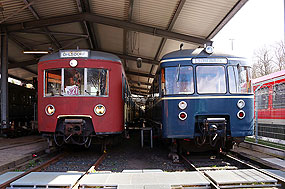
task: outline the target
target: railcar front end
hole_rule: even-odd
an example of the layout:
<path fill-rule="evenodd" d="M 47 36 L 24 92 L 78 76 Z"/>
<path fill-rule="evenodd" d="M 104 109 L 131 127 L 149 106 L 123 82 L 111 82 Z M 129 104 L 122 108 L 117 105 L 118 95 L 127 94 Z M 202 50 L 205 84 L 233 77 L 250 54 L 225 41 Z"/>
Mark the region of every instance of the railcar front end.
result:
<path fill-rule="evenodd" d="M 253 95 L 251 83 L 251 70 L 250 66 L 245 59 L 236 57 L 217 54 L 209 54 L 202 50 L 196 55 L 193 50 L 182 50 L 168 54 L 161 61 L 158 80 L 159 86 L 157 92 L 159 97 L 156 102 L 153 108 L 159 108 L 161 112 L 162 137 L 172 139 L 172 146 L 179 146 L 179 149 L 185 151 L 202 151 L 212 149 L 231 149 L 234 143 L 243 141 L 245 137 L 253 134 L 254 117 L 253 100 Z"/>
<path fill-rule="evenodd" d="M 39 124 L 38 128 L 40 132 L 49 138 L 53 139 L 58 146 L 67 143 L 89 146 L 91 142 L 91 137 L 103 138 L 107 136 L 119 134 L 123 132 L 124 128 L 122 89 L 122 77 L 124 73 L 121 62 L 119 58 L 111 54 L 94 51 L 84 50 L 65 50 L 54 54 L 45 56 L 41 59 L 38 65 L 38 80 L 39 84 L 38 91 L 38 112 L 39 116 L 38 120 Z"/>

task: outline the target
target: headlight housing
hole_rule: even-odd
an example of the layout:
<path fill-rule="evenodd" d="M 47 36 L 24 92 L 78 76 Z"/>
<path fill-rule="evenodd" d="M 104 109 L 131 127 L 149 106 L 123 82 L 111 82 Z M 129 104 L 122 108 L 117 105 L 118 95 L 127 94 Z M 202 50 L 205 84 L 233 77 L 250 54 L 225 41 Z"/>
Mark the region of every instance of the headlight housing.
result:
<path fill-rule="evenodd" d="M 241 108 L 245 107 L 245 103 L 244 100 L 240 99 L 239 101 L 238 99 L 237 105 L 239 109 L 243 109 Z"/>
<path fill-rule="evenodd" d="M 184 101 L 180 101 L 178 105 L 181 110 L 182 110 L 186 109 L 187 105 L 188 104 Z"/>
<path fill-rule="evenodd" d="M 49 116 L 53 115 L 55 112 L 55 107 L 53 106 L 54 105 L 48 104 L 45 109 L 46 114 Z"/>
<path fill-rule="evenodd" d="M 99 116 L 103 116 L 105 114 L 106 110 L 105 106 L 101 104 L 99 104 L 95 106 L 94 109 L 94 113 Z"/>

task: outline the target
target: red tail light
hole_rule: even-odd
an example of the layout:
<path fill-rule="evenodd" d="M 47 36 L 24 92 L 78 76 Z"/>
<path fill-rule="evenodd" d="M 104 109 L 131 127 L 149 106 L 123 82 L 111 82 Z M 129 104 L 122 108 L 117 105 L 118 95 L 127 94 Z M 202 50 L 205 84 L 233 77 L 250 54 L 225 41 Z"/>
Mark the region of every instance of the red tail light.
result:
<path fill-rule="evenodd" d="M 242 110 L 241 110 L 237 113 L 237 117 L 240 119 L 243 119 L 245 116 L 245 112 Z"/>
<path fill-rule="evenodd" d="M 180 120 L 185 120 L 187 117 L 187 113 L 185 112 L 180 112 L 178 116 Z"/>

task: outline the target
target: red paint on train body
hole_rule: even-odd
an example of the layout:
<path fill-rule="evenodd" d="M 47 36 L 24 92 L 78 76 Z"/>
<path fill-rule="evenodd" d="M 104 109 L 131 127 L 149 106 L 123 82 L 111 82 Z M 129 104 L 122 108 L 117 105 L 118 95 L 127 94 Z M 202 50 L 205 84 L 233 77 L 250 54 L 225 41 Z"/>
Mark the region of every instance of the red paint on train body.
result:
<path fill-rule="evenodd" d="M 124 132 L 124 101 L 122 97 L 122 79 L 125 75 L 122 64 L 119 58 L 115 57 L 111 57 L 110 60 L 102 59 L 91 58 L 48 58 L 39 62 L 38 67 L 38 128 L 39 132 L 51 135 L 59 129 L 59 119 L 63 118 L 63 127 L 62 132 L 66 133 L 69 128 L 71 133 L 70 126 L 65 125 L 77 124 L 78 120 L 81 120 L 82 130 L 78 133 L 84 133 L 84 124 L 92 125 L 93 128 L 89 135 L 103 135 L 118 134 Z M 84 85 L 81 83 L 79 87 L 86 89 L 87 80 L 90 80 L 91 76 L 87 74 L 88 69 L 107 70 L 105 79 L 106 95 L 102 95 L 100 96 L 98 91 L 91 95 L 90 92 L 81 90 L 81 95 L 78 95 L 78 87 L 74 85 L 77 89 L 76 94 L 66 93 L 67 87 L 65 83 L 69 82 L 67 76 L 64 76 L 66 69 L 83 70 L 81 80 L 84 80 Z M 53 85 L 58 85 L 61 90 L 57 95 L 48 93 L 50 86 L 48 82 L 54 82 Z M 105 108 L 105 113 L 100 116 L 96 115 L 94 111 L 95 106 L 99 104 L 103 105 Z M 53 105 L 55 110 L 52 115 L 48 115 L 47 110 L 48 105 Z M 102 82 L 102 79 L 95 81 L 91 79 L 90 89 L 94 84 L 93 91 L 96 90 L 94 82 Z M 70 61 L 72 60 L 76 60 L 77 64 L 75 68 L 72 67 Z M 59 70 L 57 75 L 50 73 L 55 70 Z M 87 119 L 92 120 L 87 123 L 82 120 Z M 98 84 L 99 88 L 100 91 L 100 84 Z"/>
<path fill-rule="evenodd" d="M 259 123 L 274 124 L 280 125 L 285 125 L 285 70 L 282 70 L 253 80 L 253 86 L 255 94 L 255 100 L 259 100 L 258 107 L 258 117 Z"/>

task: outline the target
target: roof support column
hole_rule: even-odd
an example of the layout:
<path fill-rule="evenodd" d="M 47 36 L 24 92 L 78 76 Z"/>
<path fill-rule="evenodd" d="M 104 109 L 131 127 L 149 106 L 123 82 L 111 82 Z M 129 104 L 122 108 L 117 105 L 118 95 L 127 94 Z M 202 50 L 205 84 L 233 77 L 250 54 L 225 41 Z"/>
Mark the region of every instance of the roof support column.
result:
<path fill-rule="evenodd" d="M 1 34 L 0 41 L 1 39 L 1 50 L 0 48 L 1 54 L 1 129 L 7 128 L 9 126 L 8 111 L 8 37 L 6 31 L 2 29 Z"/>

